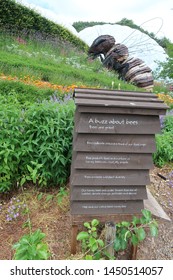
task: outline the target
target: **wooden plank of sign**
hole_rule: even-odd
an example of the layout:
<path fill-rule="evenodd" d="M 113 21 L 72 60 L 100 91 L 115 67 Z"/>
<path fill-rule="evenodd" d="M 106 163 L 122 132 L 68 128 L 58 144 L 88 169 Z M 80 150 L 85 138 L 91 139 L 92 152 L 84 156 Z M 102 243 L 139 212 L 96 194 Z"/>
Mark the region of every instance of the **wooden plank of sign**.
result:
<path fill-rule="evenodd" d="M 109 96 L 111 95 L 116 96 L 120 95 L 121 96 L 128 96 L 129 98 L 134 96 L 139 97 L 139 96 L 141 97 L 154 98 L 158 99 L 157 95 L 153 94 L 153 93 L 138 91 L 132 91 L 114 90 L 101 89 L 83 88 L 75 88 L 74 93 L 74 97 L 79 93 L 89 94 L 93 94 L 93 98 L 97 95 L 105 95 Z"/>
<path fill-rule="evenodd" d="M 103 107 L 83 106 L 77 106 L 77 111 L 85 113 L 83 112 L 89 113 L 87 112 L 94 113 L 99 113 L 106 114 L 104 113 L 117 114 L 122 114 L 139 115 L 157 115 L 157 116 L 161 115 L 165 115 L 165 109 L 158 109 L 136 108 L 123 108 L 123 109 L 120 107 L 109 107 L 109 110 L 107 107 Z M 94 102 L 95 106 L 97 102 Z"/>
<path fill-rule="evenodd" d="M 91 186 L 108 186 L 112 185 L 116 186 L 121 185 L 146 185 L 150 183 L 148 170 L 81 170 L 77 169 L 79 170 L 74 170 L 74 171 L 71 178 L 71 185 L 77 185 L 84 186 L 82 185 Z"/>
<path fill-rule="evenodd" d="M 141 211 L 144 207 L 143 201 L 141 200 L 137 200 L 135 201 L 72 201 L 71 204 L 71 214 L 89 214 L 87 215 L 93 214 L 98 215 L 103 214 L 101 215 L 112 214 L 118 214 L 116 213 L 127 214 L 140 213 Z"/>
<path fill-rule="evenodd" d="M 121 109 L 128 108 L 132 108 L 151 109 L 168 109 L 169 107 L 163 103 L 157 102 L 159 103 L 147 102 L 129 101 L 124 101 L 106 100 L 108 99 L 102 100 L 103 99 L 99 100 L 98 98 L 97 102 L 97 106 L 106 107 L 110 107 L 123 108 Z M 82 106 L 96 106 L 96 101 L 92 99 L 76 98 L 75 99 L 75 104 Z"/>
<path fill-rule="evenodd" d="M 147 195 L 146 186 L 131 186 L 127 185 L 129 186 L 73 186 L 71 192 L 71 200 L 79 201 L 88 200 L 96 200 L 94 201 L 100 200 L 104 201 L 111 200 L 134 200 L 147 199 Z"/>
<path fill-rule="evenodd" d="M 74 162 L 74 168 L 79 169 L 149 169 L 153 167 L 152 156 L 151 154 L 141 154 L 111 153 L 103 153 L 105 152 L 99 153 L 77 152 L 73 158 Z"/>
<path fill-rule="evenodd" d="M 94 219 L 96 219 L 100 221 L 100 223 L 105 223 L 107 221 L 115 221 L 117 223 L 124 221 L 128 221 L 131 222 L 134 215 L 135 216 L 138 218 L 141 218 L 142 214 L 141 213 L 125 214 L 117 213 L 119 214 L 110 214 L 102 215 L 96 214 L 88 214 L 82 215 L 78 214 L 72 215 L 70 216 L 71 220 L 71 224 L 75 226 L 79 225 L 83 225 L 83 223 L 87 221 L 89 222 L 93 220 Z"/>
<path fill-rule="evenodd" d="M 76 119 L 75 132 L 79 133 L 83 133 L 116 134 L 148 134 L 159 133 L 160 131 L 160 124 L 159 117 L 157 116 L 150 116 L 128 115 L 107 114 L 101 115 L 103 114 L 86 113 L 82 113 L 80 114 L 76 113 Z"/>
<path fill-rule="evenodd" d="M 77 134 L 75 133 L 74 137 L 73 150 L 76 151 L 101 152 L 110 152 L 115 153 L 113 152 L 132 153 L 151 153 L 155 152 L 156 148 L 155 139 L 155 135 L 145 135 L 145 139 L 143 135 L 120 135 L 92 134 Z"/>
<path fill-rule="evenodd" d="M 91 93 L 92 94 L 80 93 L 76 93 L 75 96 L 75 98 L 79 98 L 90 99 L 95 100 L 97 103 L 97 99 L 103 100 L 107 100 L 124 101 L 128 101 L 132 102 L 133 101 L 150 102 L 162 103 L 165 101 L 155 98 L 149 98 L 145 96 L 132 96 L 126 95 L 124 96 L 120 94 L 113 95 L 99 94 L 95 95 Z"/>

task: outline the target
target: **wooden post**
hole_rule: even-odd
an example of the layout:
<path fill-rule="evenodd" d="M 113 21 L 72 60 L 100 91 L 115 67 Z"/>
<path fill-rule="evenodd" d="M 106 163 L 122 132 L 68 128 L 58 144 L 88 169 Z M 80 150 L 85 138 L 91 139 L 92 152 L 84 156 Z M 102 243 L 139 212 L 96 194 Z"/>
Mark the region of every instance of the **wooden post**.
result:
<path fill-rule="evenodd" d="M 71 242 L 71 254 L 74 254 L 72 255 L 76 254 L 77 241 L 76 237 L 77 239 L 78 225 L 75 224 L 75 226 L 73 223 L 72 227 L 72 231 Z"/>
<path fill-rule="evenodd" d="M 136 260 L 137 258 L 137 252 L 138 246 L 136 245 L 131 245 L 131 260 Z"/>
<path fill-rule="evenodd" d="M 105 242 L 106 250 L 105 248 L 106 254 L 109 254 L 107 255 L 111 257 L 109 258 L 113 258 L 114 256 L 114 243 L 116 235 L 116 228 L 114 222 L 106 222 L 105 225 Z"/>

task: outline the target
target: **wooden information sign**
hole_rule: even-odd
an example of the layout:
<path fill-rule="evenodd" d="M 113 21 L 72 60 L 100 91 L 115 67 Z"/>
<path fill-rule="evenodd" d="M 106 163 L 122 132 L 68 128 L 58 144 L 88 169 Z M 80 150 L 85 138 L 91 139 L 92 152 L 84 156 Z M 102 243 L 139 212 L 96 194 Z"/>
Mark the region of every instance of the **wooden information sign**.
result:
<path fill-rule="evenodd" d="M 139 214 L 144 207 L 143 202 L 147 197 L 146 185 L 150 183 L 149 172 L 153 165 L 152 160 L 152 153 L 156 150 L 155 139 L 155 134 L 160 132 L 160 126 L 159 115 L 165 114 L 168 107 L 152 93 L 97 89 L 92 89 L 76 88 L 74 92 L 74 99 L 76 106 L 74 131 L 73 140 L 73 149 L 70 182 L 71 194 L 71 212 L 74 224 L 84 220 L 80 217 L 105 217 L 117 215 L 133 215 Z"/>

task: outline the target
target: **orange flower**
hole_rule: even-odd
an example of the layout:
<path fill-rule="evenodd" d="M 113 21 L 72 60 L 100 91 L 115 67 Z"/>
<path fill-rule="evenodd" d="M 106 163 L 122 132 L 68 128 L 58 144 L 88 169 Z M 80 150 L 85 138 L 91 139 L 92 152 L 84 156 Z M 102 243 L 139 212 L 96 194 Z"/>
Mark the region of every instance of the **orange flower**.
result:
<path fill-rule="evenodd" d="M 0 79 L 7 80 L 19 81 L 25 83 L 25 84 L 34 85 L 37 87 L 41 88 L 45 87 L 50 88 L 54 90 L 58 90 L 62 92 L 63 93 L 68 92 L 74 90 L 74 88 L 78 87 L 78 86 L 73 84 L 69 86 L 59 85 L 44 81 L 40 80 L 34 80 L 34 77 L 26 76 L 20 78 L 13 76 L 15 77 L 9 76 L 5 76 L 2 72 L 0 75 Z M 79 87 L 87 87 L 83 85 Z"/>

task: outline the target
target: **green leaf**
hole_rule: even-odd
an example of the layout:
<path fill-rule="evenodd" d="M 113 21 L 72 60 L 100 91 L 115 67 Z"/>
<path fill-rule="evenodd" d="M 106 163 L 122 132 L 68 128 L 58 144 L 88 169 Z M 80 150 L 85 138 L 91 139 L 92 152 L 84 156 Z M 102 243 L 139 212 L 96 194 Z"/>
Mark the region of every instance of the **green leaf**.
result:
<path fill-rule="evenodd" d="M 39 242 L 45 237 L 45 233 L 42 233 L 40 229 L 36 230 L 35 232 L 31 234 L 30 239 L 33 244 L 37 244 Z"/>
<path fill-rule="evenodd" d="M 85 258 L 87 260 L 93 260 L 93 259 L 92 255 L 86 255 Z"/>
<path fill-rule="evenodd" d="M 121 248 L 121 246 L 120 239 L 117 237 L 114 243 L 114 247 L 115 251 L 119 251 Z"/>
<path fill-rule="evenodd" d="M 41 194 L 38 194 L 37 199 L 39 201 L 42 199 L 43 195 L 43 193 L 39 193 Z"/>
<path fill-rule="evenodd" d="M 127 243 L 129 242 L 125 241 L 127 240 L 121 239 L 121 249 L 124 250 L 127 248 Z"/>
<path fill-rule="evenodd" d="M 103 248 L 104 244 L 103 240 L 99 239 L 98 238 L 97 242 L 101 248 L 102 246 Z"/>
<path fill-rule="evenodd" d="M 97 219 L 93 219 L 91 222 L 92 227 L 97 227 L 95 226 L 99 225 L 99 221 Z"/>
<path fill-rule="evenodd" d="M 128 227 L 130 226 L 130 222 L 123 221 L 121 224 L 123 225 L 121 226 Z"/>
<path fill-rule="evenodd" d="M 48 247 L 47 244 L 41 243 L 37 245 L 37 252 L 39 259 L 38 257 L 39 260 L 44 259 L 42 260 L 47 260 L 49 255 L 48 251 Z"/>
<path fill-rule="evenodd" d="M 62 157 L 60 157 L 59 160 L 64 167 L 66 163 L 66 162 L 64 158 Z"/>
<path fill-rule="evenodd" d="M 19 248 L 20 247 L 20 243 L 15 243 L 14 245 L 13 243 L 12 249 L 16 249 L 15 250 Z"/>
<path fill-rule="evenodd" d="M 53 199 L 53 195 L 47 195 L 46 200 L 46 202 L 48 202 Z"/>
<path fill-rule="evenodd" d="M 27 168 L 30 173 L 34 172 L 33 171 L 32 166 L 31 168 L 28 164 L 27 167 Z"/>
<path fill-rule="evenodd" d="M 139 241 L 143 241 L 145 239 L 146 235 L 145 230 L 142 228 L 138 228 L 136 232 L 137 236 L 139 240 Z"/>
<path fill-rule="evenodd" d="M 143 216 L 140 218 L 140 223 L 142 224 L 146 224 L 147 222 L 146 218 Z"/>
<path fill-rule="evenodd" d="M 22 226 L 22 228 L 30 227 L 31 222 L 29 221 L 31 220 L 28 220 L 24 222 Z"/>
<path fill-rule="evenodd" d="M 149 210 L 145 209 L 144 209 L 140 211 L 142 212 L 142 213 L 145 218 L 147 223 L 151 221 L 151 212 Z"/>
<path fill-rule="evenodd" d="M 37 169 L 34 169 L 32 175 L 33 183 L 36 183 L 37 175 Z"/>
<path fill-rule="evenodd" d="M 154 224 L 150 224 L 150 232 L 153 237 L 156 237 L 158 234 L 158 229 L 156 225 Z"/>
<path fill-rule="evenodd" d="M 96 232 L 97 228 L 96 227 L 92 227 L 91 230 L 92 232 Z"/>
<path fill-rule="evenodd" d="M 29 258 L 28 254 L 24 253 L 26 254 L 22 253 L 24 254 L 20 254 L 16 253 L 14 256 L 14 259 L 17 260 L 29 260 Z"/>
<path fill-rule="evenodd" d="M 26 181 L 26 178 L 24 176 L 21 180 L 20 185 L 23 186 L 23 185 Z"/>
<path fill-rule="evenodd" d="M 63 196 L 59 196 L 61 195 L 57 196 L 57 201 L 58 205 L 61 205 L 63 198 Z"/>
<path fill-rule="evenodd" d="M 91 228 L 90 223 L 86 222 L 85 221 L 84 226 L 89 229 Z"/>
<path fill-rule="evenodd" d="M 77 240 L 83 240 L 89 238 L 89 234 L 86 232 L 80 232 L 77 236 Z"/>
<path fill-rule="evenodd" d="M 140 223 L 140 219 L 135 216 L 133 216 L 132 223 L 134 226 L 135 226 Z"/>
<path fill-rule="evenodd" d="M 96 239 L 92 237 L 91 238 L 90 236 L 89 241 L 90 246 L 91 246 L 96 243 Z"/>
<path fill-rule="evenodd" d="M 90 247 L 92 252 L 95 252 L 98 248 L 98 244 L 96 242 Z"/>

